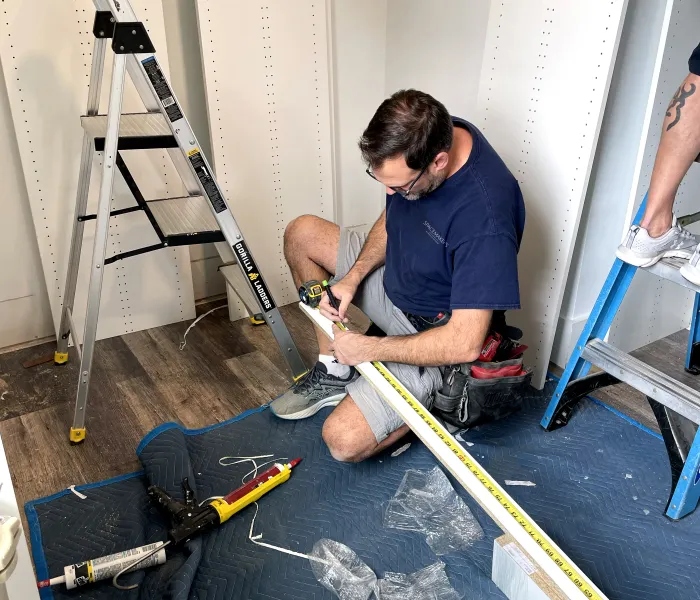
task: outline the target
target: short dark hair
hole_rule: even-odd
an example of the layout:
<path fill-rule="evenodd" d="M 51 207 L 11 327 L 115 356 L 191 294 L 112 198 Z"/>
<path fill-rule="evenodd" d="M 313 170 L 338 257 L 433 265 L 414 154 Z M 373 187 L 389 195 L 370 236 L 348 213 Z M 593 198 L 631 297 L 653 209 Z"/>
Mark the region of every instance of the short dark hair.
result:
<path fill-rule="evenodd" d="M 379 106 L 359 141 L 359 145 L 364 161 L 373 169 L 381 167 L 385 160 L 399 155 L 403 156 L 408 167 L 415 170 L 423 169 L 438 153 L 450 150 L 453 139 L 453 124 L 449 113 L 444 105 L 428 94 L 414 89 L 397 91 Z"/>

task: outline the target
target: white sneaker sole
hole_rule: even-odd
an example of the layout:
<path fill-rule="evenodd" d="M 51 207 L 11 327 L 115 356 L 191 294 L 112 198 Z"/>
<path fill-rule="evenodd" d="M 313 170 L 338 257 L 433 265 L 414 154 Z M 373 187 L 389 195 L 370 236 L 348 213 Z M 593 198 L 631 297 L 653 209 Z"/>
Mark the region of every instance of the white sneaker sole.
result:
<path fill-rule="evenodd" d="M 700 269 L 689 264 L 688 265 L 684 265 L 679 269 L 680 273 L 684 278 L 692 283 L 697 286 L 700 286 Z"/>
<path fill-rule="evenodd" d="M 634 253 L 629 248 L 623 247 L 618 247 L 616 254 L 617 258 L 628 264 L 638 267 L 643 268 L 649 267 L 655 264 L 663 258 L 677 258 L 688 259 L 693 255 L 694 250 L 677 249 L 665 251 L 652 257 L 644 257 Z"/>
<path fill-rule="evenodd" d="M 272 408 L 272 412 L 279 418 L 287 420 L 298 420 L 310 417 L 315 414 L 324 407 L 333 406 L 337 406 L 346 395 L 344 391 L 343 393 L 331 396 L 311 405 L 303 410 L 292 414 L 284 415 L 276 413 Z"/>

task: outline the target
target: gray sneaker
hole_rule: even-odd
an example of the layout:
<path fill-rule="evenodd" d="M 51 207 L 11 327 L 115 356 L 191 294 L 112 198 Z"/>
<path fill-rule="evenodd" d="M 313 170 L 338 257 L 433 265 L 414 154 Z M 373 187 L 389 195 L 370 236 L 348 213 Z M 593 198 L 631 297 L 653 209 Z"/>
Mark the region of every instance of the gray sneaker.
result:
<path fill-rule="evenodd" d="M 669 230 L 661 236 L 656 238 L 649 236 L 647 230 L 636 225 L 631 227 L 624 242 L 617 249 L 616 256 L 623 261 L 638 267 L 650 267 L 664 257 L 690 258 L 698 241 L 695 236 L 681 227 L 674 216 L 672 226 Z"/>
<path fill-rule="evenodd" d="M 329 406 L 336 406 L 346 394 L 344 387 L 357 378 L 359 374 L 353 366 L 347 378 L 342 378 L 328 374 L 326 365 L 319 360 L 309 372 L 300 379 L 286 392 L 271 402 L 270 407 L 273 413 L 280 418 L 284 419 L 295 420 L 306 418 L 314 414 L 324 407 Z"/>

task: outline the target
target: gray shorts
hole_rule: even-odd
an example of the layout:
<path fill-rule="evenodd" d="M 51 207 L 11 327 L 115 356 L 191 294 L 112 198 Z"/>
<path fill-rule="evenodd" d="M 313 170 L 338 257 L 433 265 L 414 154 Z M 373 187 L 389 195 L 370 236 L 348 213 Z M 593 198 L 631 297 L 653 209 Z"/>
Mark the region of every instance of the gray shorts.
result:
<path fill-rule="evenodd" d="M 384 266 L 369 275 L 362 283 L 353 299 L 353 304 L 359 308 L 380 328 L 389 336 L 415 334 L 416 330 L 411 324 L 401 310 L 395 307 L 385 292 L 383 281 Z M 362 376 L 347 386 L 346 390 L 362 413 L 379 443 L 403 424 L 403 420 L 397 414 Z M 441 386 L 442 378 L 440 370 L 434 367 L 421 367 L 398 363 L 386 363 L 387 368 L 396 376 L 421 403 L 427 406 L 435 390 Z M 345 229 L 341 229 L 335 276 L 331 284 L 345 276 L 356 260 L 368 234 L 360 231 Z"/>

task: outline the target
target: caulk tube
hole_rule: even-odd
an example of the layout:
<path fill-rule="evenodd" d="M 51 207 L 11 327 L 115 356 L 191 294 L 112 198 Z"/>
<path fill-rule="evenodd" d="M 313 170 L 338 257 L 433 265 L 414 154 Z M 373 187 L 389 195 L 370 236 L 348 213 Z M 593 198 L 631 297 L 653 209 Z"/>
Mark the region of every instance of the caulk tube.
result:
<path fill-rule="evenodd" d="M 145 554 L 164 545 L 163 540 L 152 544 L 74 564 L 64 567 L 64 576 L 38 582 L 38 588 L 64 583 L 67 589 L 72 589 L 98 581 L 110 578 Z M 163 548 L 126 572 L 128 572 L 166 563 L 166 556 L 165 549 Z"/>

